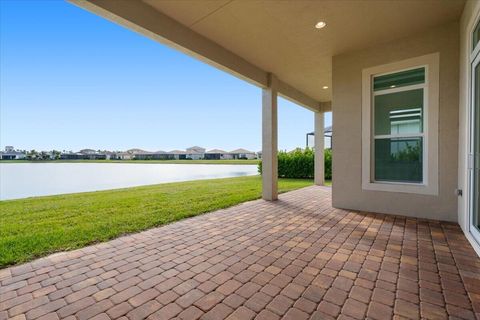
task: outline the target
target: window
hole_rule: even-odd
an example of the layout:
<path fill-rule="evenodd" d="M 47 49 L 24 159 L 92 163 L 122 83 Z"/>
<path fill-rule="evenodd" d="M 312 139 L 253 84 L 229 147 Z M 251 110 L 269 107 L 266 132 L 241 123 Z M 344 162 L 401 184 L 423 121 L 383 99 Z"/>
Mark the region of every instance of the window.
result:
<path fill-rule="evenodd" d="M 423 118 L 423 105 L 425 86 L 425 67 L 416 69 L 373 77 L 374 127 L 374 141 L 373 145 L 374 153 L 374 181 L 382 181 L 423 183 Z"/>
<path fill-rule="evenodd" d="M 438 194 L 438 151 L 438 63 L 439 57 L 438 53 L 363 70 L 362 133 L 362 189 L 371 190 L 431 194 Z"/>

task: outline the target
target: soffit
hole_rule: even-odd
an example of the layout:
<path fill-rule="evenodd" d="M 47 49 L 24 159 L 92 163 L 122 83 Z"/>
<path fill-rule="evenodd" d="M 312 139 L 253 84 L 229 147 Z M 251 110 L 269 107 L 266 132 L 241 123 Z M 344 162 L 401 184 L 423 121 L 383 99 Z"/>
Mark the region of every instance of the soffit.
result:
<path fill-rule="evenodd" d="M 208 0 L 203 1 L 193 0 L 142 0 L 147 4 L 229 50 L 265 71 L 274 73 L 285 82 L 319 101 L 331 101 L 331 84 L 332 56 L 346 52 L 357 50 L 412 35 L 435 26 L 459 19 L 464 5 L 464 0 L 382 1 L 288 1 Z M 328 24 L 324 29 L 318 30 L 313 27 L 319 21 L 324 21 Z M 327 91 L 321 88 L 328 85 Z"/>

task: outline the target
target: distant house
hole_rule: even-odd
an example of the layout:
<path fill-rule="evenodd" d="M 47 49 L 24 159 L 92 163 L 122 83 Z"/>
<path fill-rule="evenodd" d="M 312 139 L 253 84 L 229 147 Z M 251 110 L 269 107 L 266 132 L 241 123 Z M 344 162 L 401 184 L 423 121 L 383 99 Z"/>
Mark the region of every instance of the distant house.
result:
<path fill-rule="evenodd" d="M 134 156 L 132 153 L 126 152 L 115 152 L 111 157 L 112 160 L 132 160 Z"/>
<path fill-rule="evenodd" d="M 232 155 L 233 159 L 254 159 L 257 157 L 255 152 L 240 148 L 241 149 L 237 149 L 230 152 L 228 152 Z"/>
<path fill-rule="evenodd" d="M 105 151 L 103 152 L 106 156 L 106 160 L 110 160 L 113 159 L 113 158 L 115 154 L 114 152 L 109 151 Z"/>
<path fill-rule="evenodd" d="M 26 153 L 23 151 L 15 150 L 13 146 L 6 146 L 5 149 L 5 151 L 0 151 L 0 159 L 3 160 L 21 160 L 26 158 Z"/>
<path fill-rule="evenodd" d="M 182 160 L 186 159 L 186 152 L 181 150 L 173 150 L 169 152 L 173 157 L 173 159 L 178 160 Z"/>
<path fill-rule="evenodd" d="M 168 152 L 164 151 L 156 151 L 158 152 L 153 152 L 153 159 L 158 160 L 173 160 L 174 158 L 175 157 Z"/>
<path fill-rule="evenodd" d="M 174 156 L 168 152 L 162 151 L 157 151 L 155 152 L 150 152 L 136 153 L 134 159 L 139 160 L 173 160 Z"/>
<path fill-rule="evenodd" d="M 136 156 L 138 154 L 145 154 L 149 152 L 147 151 L 136 148 L 132 148 L 122 153 L 122 156 L 124 160 L 128 160 L 137 159 Z"/>
<path fill-rule="evenodd" d="M 93 154 L 89 155 L 88 159 L 91 160 L 107 160 L 107 154 L 105 153 L 95 153 L 97 154 Z"/>
<path fill-rule="evenodd" d="M 79 153 L 87 155 L 90 154 L 96 154 L 97 152 L 96 150 L 90 149 L 83 149 L 79 151 Z"/>
<path fill-rule="evenodd" d="M 148 151 L 146 151 L 141 149 L 136 148 L 130 149 L 125 152 L 135 155 L 133 154 L 140 153 L 144 153 Z"/>
<path fill-rule="evenodd" d="M 107 155 L 107 152 L 99 152 L 95 150 L 91 149 L 83 149 L 78 152 L 65 152 L 60 155 L 60 159 L 63 160 L 105 160 L 110 159 L 110 154 Z"/>
<path fill-rule="evenodd" d="M 227 159 L 230 155 L 226 151 L 218 149 L 213 149 L 206 152 L 205 151 L 204 159 L 210 160 L 214 160 Z"/>
<path fill-rule="evenodd" d="M 85 154 L 83 154 L 79 152 L 67 152 L 61 154 L 60 157 L 61 160 L 88 160 L 89 158 L 89 156 Z"/>
<path fill-rule="evenodd" d="M 83 149 L 78 152 L 78 153 L 82 155 L 84 160 L 107 160 L 107 154 L 104 152 L 99 152 L 95 150 L 91 149 Z"/>
<path fill-rule="evenodd" d="M 40 159 L 45 160 L 49 159 L 52 160 L 58 159 L 65 160 L 151 160 L 198 160 L 202 159 L 215 160 L 244 159 L 254 159 L 257 157 L 255 152 L 249 151 L 245 149 L 239 149 L 229 152 L 219 149 L 213 149 L 208 151 L 204 148 L 198 146 L 194 146 L 184 150 L 173 150 L 168 152 L 160 150 L 152 152 L 136 148 L 125 151 L 117 151 L 113 152 L 105 150 L 83 149 L 77 152 L 69 151 L 63 151 L 63 153 L 56 151 L 43 151 L 35 156 L 36 161 Z M 27 153 L 16 150 L 11 146 L 7 146 L 4 151 L 0 151 L 0 159 L 8 160 L 17 159 L 23 159 L 27 158 Z"/>
<path fill-rule="evenodd" d="M 151 154 L 153 153 L 146 151 L 142 151 L 144 152 L 137 152 L 133 154 L 133 159 L 136 160 L 151 160 Z"/>
<path fill-rule="evenodd" d="M 197 160 L 203 159 L 205 155 L 206 149 L 198 146 L 194 146 L 186 149 L 186 159 Z"/>

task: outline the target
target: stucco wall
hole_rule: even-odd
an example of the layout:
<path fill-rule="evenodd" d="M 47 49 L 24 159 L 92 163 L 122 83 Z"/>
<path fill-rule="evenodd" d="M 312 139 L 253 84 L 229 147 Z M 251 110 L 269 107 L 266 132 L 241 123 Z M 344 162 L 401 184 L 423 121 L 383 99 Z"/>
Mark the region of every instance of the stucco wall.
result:
<path fill-rule="evenodd" d="M 333 207 L 420 217 L 442 220 L 457 221 L 457 198 L 454 192 L 457 187 L 458 139 L 459 35 L 459 24 L 455 22 L 407 38 L 360 51 L 343 54 L 333 57 L 333 99 L 332 103 L 333 115 Z M 362 124 L 361 120 L 362 104 L 362 69 L 424 55 L 436 52 L 440 52 L 439 107 L 439 174 L 438 178 L 439 192 L 437 196 L 362 190 L 362 140 Z"/>

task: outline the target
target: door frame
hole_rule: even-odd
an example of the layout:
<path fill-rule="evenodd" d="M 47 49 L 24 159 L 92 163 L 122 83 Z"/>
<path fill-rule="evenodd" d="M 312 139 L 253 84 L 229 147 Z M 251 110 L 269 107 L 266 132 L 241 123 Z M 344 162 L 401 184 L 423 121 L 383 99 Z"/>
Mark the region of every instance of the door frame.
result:
<path fill-rule="evenodd" d="M 477 112 L 480 112 L 480 101 L 476 101 L 476 96 L 475 83 L 480 83 L 480 79 L 476 79 L 475 67 L 480 67 L 480 41 L 473 49 L 473 34 L 478 23 L 480 23 L 480 16 L 477 16 L 469 33 L 470 49 L 469 58 L 469 84 L 468 88 L 469 92 L 468 115 L 469 119 L 468 120 L 469 127 L 468 132 L 468 144 L 467 167 L 468 184 L 467 185 L 468 231 L 474 240 L 480 246 L 480 229 L 473 224 L 474 213 L 475 189 L 474 185 L 475 181 L 475 164 L 474 143 L 475 131 L 474 127 L 476 114 L 474 105 L 479 104 Z M 477 204 L 477 211 L 480 204 L 480 200 Z M 476 151 L 480 154 L 480 149 Z M 476 161 L 480 162 L 480 159 Z"/>
<path fill-rule="evenodd" d="M 480 245 L 480 229 L 473 225 L 474 214 L 475 188 L 475 161 L 479 162 L 479 160 L 475 158 L 475 119 L 478 115 L 476 113 L 480 112 L 480 105 L 476 109 L 476 104 L 480 104 L 480 101 L 476 101 L 476 95 L 475 84 L 480 82 L 480 79 L 476 79 L 475 69 L 480 67 L 480 54 L 477 52 L 473 52 L 470 61 L 470 93 L 469 124 L 470 125 L 469 132 L 469 138 L 468 171 L 469 182 L 468 185 L 468 197 L 469 201 L 468 212 L 468 228 L 470 233 L 477 243 Z M 480 204 L 480 203 L 477 203 L 477 211 Z M 476 151 L 479 153 L 480 149 Z M 479 185 L 478 181 L 476 185 Z M 476 47 L 480 47 L 480 45 Z"/>

